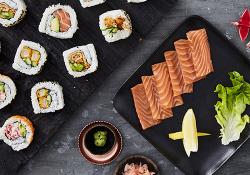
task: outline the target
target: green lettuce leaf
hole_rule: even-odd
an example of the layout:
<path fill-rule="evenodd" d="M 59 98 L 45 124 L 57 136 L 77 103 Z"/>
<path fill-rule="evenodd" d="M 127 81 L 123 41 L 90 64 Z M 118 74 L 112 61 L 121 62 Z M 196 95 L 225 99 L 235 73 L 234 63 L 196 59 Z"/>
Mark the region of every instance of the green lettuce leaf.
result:
<path fill-rule="evenodd" d="M 246 109 L 246 105 L 250 105 L 250 84 L 244 81 L 244 77 L 239 74 L 239 73 L 235 71 L 229 73 L 230 79 L 232 83 L 233 87 L 224 87 L 223 85 L 219 84 L 217 86 L 215 91 L 220 99 L 215 106 L 215 109 L 217 113 L 215 117 L 218 123 L 221 127 L 220 131 L 223 145 L 228 145 L 230 142 L 238 140 L 240 137 L 241 132 L 243 131 L 246 125 L 246 124 L 250 122 L 250 118 L 247 114 L 243 114 Z"/>

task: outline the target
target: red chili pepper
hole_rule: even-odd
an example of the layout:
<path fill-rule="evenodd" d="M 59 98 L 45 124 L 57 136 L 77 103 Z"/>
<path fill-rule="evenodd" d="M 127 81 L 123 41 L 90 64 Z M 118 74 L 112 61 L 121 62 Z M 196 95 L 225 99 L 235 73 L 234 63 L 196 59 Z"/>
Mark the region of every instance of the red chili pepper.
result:
<path fill-rule="evenodd" d="M 245 10 L 241 16 L 238 22 L 233 22 L 231 23 L 239 28 L 239 34 L 242 41 L 245 41 L 249 33 L 250 23 L 250 13 L 248 9 L 245 9 Z"/>

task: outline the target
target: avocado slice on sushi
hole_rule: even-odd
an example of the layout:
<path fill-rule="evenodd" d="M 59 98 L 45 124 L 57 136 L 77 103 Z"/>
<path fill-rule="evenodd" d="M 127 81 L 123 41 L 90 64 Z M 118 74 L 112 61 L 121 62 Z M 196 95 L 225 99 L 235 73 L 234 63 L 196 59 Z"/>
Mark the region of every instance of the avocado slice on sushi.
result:
<path fill-rule="evenodd" d="M 25 126 L 21 124 L 19 127 L 19 131 L 21 136 L 24 138 L 26 137 L 27 132 Z"/>
<path fill-rule="evenodd" d="M 4 83 L 0 82 L 0 92 L 4 92 L 5 90 Z"/>
<path fill-rule="evenodd" d="M 4 19 L 8 19 L 8 20 L 14 17 L 15 14 L 14 13 L 9 11 L 10 12 L 5 12 L 1 11 L 0 14 L 0 18 Z"/>
<path fill-rule="evenodd" d="M 60 32 L 60 22 L 58 18 L 56 17 L 52 19 L 51 21 L 51 25 L 50 28 L 51 26 L 51 31 L 58 32 Z"/>

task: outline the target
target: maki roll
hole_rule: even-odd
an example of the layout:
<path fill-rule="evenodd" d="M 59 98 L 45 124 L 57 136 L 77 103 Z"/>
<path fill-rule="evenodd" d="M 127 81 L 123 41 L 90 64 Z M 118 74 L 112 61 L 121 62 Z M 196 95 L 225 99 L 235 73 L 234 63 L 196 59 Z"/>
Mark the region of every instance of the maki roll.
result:
<path fill-rule="evenodd" d="M 18 151 L 22 150 L 26 148 L 30 145 L 33 140 L 34 132 L 34 128 L 32 122 L 27 118 L 23 116 L 17 115 L 15 115 L 6 120 L 2 128 L 0 128 L 0 139 L 2 139 L 7 145 L 11 146 L 13 150 Z"/>
<path fill-rule="evenodd" d="M 12 79 L 7 76 L 1 75 L 0 73 L 0 109 L 4 108 L 6 106 L 11 103 L 14 98 L 15 98 L 16 94 L 16 87 L 13 81 L 12 80 Z"/>
<path fill-rule="evenodd" d="M 2 26 L 7 27 L 12 26 L 16 24 L 22 20 L 26 13 L 26 6 L 23 0 L 0 0 L 0 22 Z"/>
<path fill-rule="evenodd" d="M 86 75 L 92 73 L 97 70 L 98 64 L 97 56 L 94 45 L 92 44 L 87 44 L 89 45 L 82 46 L 78 46 L 65 51 L 63 53 L 64 60 L 66 68 L 69 74 L 73 76 L 74 77 L 81 77 Z"/>
<path fill-rule="evenodd" d="M 47 54 L 45 49 L 39 44 L 34 42 L 23 40 L 22 39 L 21 43 L 18 48 L 15 57 L 14 62 L 12 65 L 12 67 L 16 70 L 28 75 L 34 75 L 39 73 L 47 60 Z"/>
<path fill-rule="evenodd" d="M 41 113 L 45 113 L 54 112 L 63 108 L 64 106 L 64 100 L 63 95 L 62 88 L 58 83 L 54 82 L 38 82 L 31 90 L 31 98 L 33 109 L 35 114 Z"/>
<path fill-rule="evenodd" d="M 130 3 L 137 3 L 146 2 L 148 0 L 126 0 Z"/>
<path fill-rule="evenodd" d="M 112 10 L 100 15 L 99 20 L 99 25 L 103 35 L 104 35 L 106 41 L 109 42 L 114 42 L 123 39 L 127 38 L 131 35 L 132 31 L 132 26 L 130 18 L 128 14 L 123 10 Z"/>
<path fill-rule="evenodd" d="M 97 5 L 104 3 L 106 0 L 80 0 L 80 2 L 83 8 L 91 7 Z"/>
<path fill-rule="evenodd" d="M 63 39 L 72 38 L 74 33 L 75 33 L 78 28 L 78 24 L 76 14 L 73 8 L 69 7 L 71 6 L 56 4 L 58 5 L 53 5 L 48 7 L 43 14 L 39 27 L 39 31 L 42 33 L 45 33 L 49 35 L 54 37 Z"/>

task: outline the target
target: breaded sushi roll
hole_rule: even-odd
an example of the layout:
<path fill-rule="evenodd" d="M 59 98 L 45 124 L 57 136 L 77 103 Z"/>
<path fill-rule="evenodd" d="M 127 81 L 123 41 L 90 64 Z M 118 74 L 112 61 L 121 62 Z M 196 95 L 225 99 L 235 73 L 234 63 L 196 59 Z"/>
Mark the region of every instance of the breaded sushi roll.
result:
<path fill-rule="evenodd" d="M 129 4 L 130 3 L 137 3 L 146 2 L 148 0 L 127 0 Z"/>
<path fill-rule="evenodd" d="M 0 73 L 0 109 L 4 108 L 6 106 L 11 103 L 14 98 L 15 98 L 16 94 L 16 87 L 14 83 L 11 78 L 7 77 L 9 76 L 1 75 Z"/>
<path fill-rule="evenodd" d="M 0 22 L 2 26 L 7 27 L 12 26 L 18 23 L 22 20 L 26 13 L 26 5 L 23 0 L 0 0 Z"/>
<path fill-rule="evenodd" d="M 80 0 L 80 2 L 83 8 L 91 7 L 94 6 L 104 3 L 106 0 Z"/>
<path fill-rule="evenodd" d="M 57 4 L 58 5 L 53 5 L 48 7 L 43 14 L 39 27 L 39 31 L 42 33 L 45 33 L 53 37 L 59 38 L 62 39 L 72 38 L 74 34 L 78 28 L 78 23 L 76 14 L 73 8 L 67 5 L 63 5 Z"/>
<path fill-rule="evenodd" d="M 106 41 L 109 42 L 114 42 L 119 40 L 128 38 L 131 35 L 132 31 L 132 24 L 129 15 L 123 10 L 112 10 L 100 15 L 99 20 L 99 25 L 103 35 L 104 35 Z"/>
<path fill-rule="evenodd" d="M 77 77 L 81 77 L 86 75 L 92 73 L 97 70 L 98 66 L 98 63 L 97 56 L 95 48 L 93 44 L 87 44 L 89 45 L 82 46 L 78 46 L 65 51 L 63 53 L 64 60 L 66 68 L 69 74 L 76 78 Z"/>
<path fill-rule="evenodd" d="M 27 118 L 23 116 L 17 115 L 15 115 L 6 120 L 2 128 L 0 128 L 0 139 L 2 139 L 7 145 L 11 146 L 13 150 L 18 151 L 22 150 L 28 147 L 31 143 L 33 141 L 34 131 L 35 130 L 31 121 Z"/>
<path fill-rule="evenodd" d="M 22 40 L 21 43 L 18 48 L 15 57 L 14 62 L 12 65 L 12 67 L 16 70 L 28 75 L 34 75 L 39 73 L 47 60 L 47 54 L 45 49 L 40 44 L 30 41 Z"/>
<path fill-rule="evenodd" d="M 33 109 L 35 114 L 41 113 L 45 113 L 54 112 L 63 108 L 64 106 L 64 100 L 62 88 L 58 83 L 54 82 L 38 82 L 31 90 L 31 98 Z"/>

